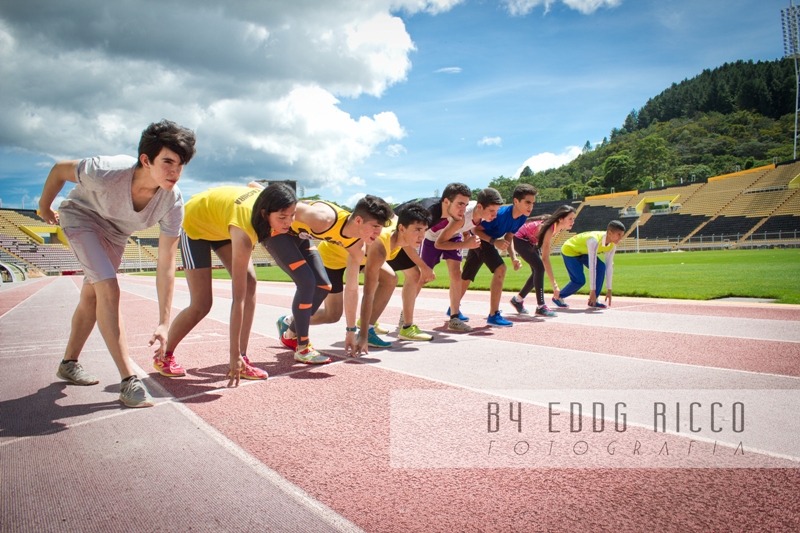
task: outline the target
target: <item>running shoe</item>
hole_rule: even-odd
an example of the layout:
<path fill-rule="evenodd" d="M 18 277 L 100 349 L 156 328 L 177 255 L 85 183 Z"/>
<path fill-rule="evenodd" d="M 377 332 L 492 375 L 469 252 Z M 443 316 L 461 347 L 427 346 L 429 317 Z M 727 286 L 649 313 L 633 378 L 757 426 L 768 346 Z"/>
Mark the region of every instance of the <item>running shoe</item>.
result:
<path fill-rule="evenodd" d="M 278 327 L 279 339 L 288 329 L 288 324 L 285 322 L 286 316 L 281 316 L 276 323 L 277 329 Z"/>
<path fill-rule="evenodd" d="M 152 399 L 148 393 L 143 382 L 136 376 L 134 376 L 120 384 L 120 400 L 125 406 L 133 408 L 146 407 L 154 406 Z"/>
<path fill-rule="evenodd" d="M 599 301 L 596 301 L 594 305 L 589 305 L 589 307 L 592 307 L 602 309 L 606 309 L 607 307 L 607 305 Z"/>
<path fill-rule="evenodd" d="M 535 315 L 539 316 L 550 317 L 554 317 L 558 315 L 553 311 L 549 309 L 546 305 L 542 305 L 542 306 L 536 308 L 535 313 Z"/>
<path fill-rule="evenodd" d="M 375 331 L 376 334 L 381 335 L 387 334 L 389 331 L 379 326 L 379 322 L 375 322 L 374 326 L 373 327 Z M 357 319 L 357 327 L 361 328 L 360 327 L 361 323 L 361 319 Z"/>
<path fill-rule="evenodd" d="M 487 324 L 493 326 L 505 327 L 509 327 L 514 326 L 512 322 L 507 320 L 501 316 L 501 312 L 498 310 L 493 314 L 487 317 Z"/>
<path fill-rule="evenodd" d="M 307 364 L 323 364 L 330 363 L 331 359 L 315 350 L 311 344 L 308 344 L 302 351 L 295 351 L 294 357 L 295 361 L 301 362 Z"/>
<path fill-rule="evenodd" d="M 457 317 L 451 317 L 448 323 L 448 330 L 450 331 L 467 333 L 472 331 L 472 328 L 462 320 Z"/>
<path fill-rule="evenodd" d="M 400 339 L 412 341 L 430 341 L 433 339 L 432 335 L 422 332 L 416 324 L 411 324 L 410 326 L 401 328 L 398 335 Z"/>
<path fill-rule="evenodd" d="M 81 365 L 75 360 L 60 363 L 56 376 L 59 378 L 74 384 L 84 386 L 93 385 L 99 383 L 99 379 L 85 371 Z"/>
<path fill-rule="evenodd" d="M 563 298 L 552 298 L 552 301 L 557 307 L 562 308 L 566 308 L 570 307 L 568 305 Z"/>
<path fill-rule="evenodd" d="M 458 318 L 463 322 L 468 322 L 470 318 L 462 314 L 460 310 L 459 309 Z M 449 306 L 446 313 L 448 317 L 451 317 L 450 308 Z"/>
<path fill-rule="evenodd" d="M 388 341 L 385 341 L 378 336 L 377 332 L 374 327 L 370 327 L 368 334 L 368 344 L 370 347 L 381 348 L 385 348 L 390 347 L 392 343 Z"/>
<path fill-rule="evenodd" d="M 185 376 L 185 369 L 174 360 L 174 355 L 165 356 L 163 360 L 156 355 L 154 358 L 153 366 L 162 376 L 169 377 L 176 377 Z"/>
<path fill-rule="evenodd" d="M 511 304 L 519 314 L 529 314 L 529 310 L 524 307 L 524 300 L 522 301 L 518 300 L 516 296 L 513 296 L 510 301 Z"/>
<path fill-rule="evenodd" d="M 242 358 L 244 362 L 244 368 L 240 375 L 241 378 L 252 380 L 263 380 L 268 378 L 268 374 L 264 371 L 251 365 L 247 356 L 242 353 Z"/>
<path fill-rule="evenodd" d="M 287 338 L 285 333 L 281 334 L 280 341 L 285 347 L 294 351 L 296 350 L 298 345 L 298 341 L 296 337 L 292 338 Z"/>

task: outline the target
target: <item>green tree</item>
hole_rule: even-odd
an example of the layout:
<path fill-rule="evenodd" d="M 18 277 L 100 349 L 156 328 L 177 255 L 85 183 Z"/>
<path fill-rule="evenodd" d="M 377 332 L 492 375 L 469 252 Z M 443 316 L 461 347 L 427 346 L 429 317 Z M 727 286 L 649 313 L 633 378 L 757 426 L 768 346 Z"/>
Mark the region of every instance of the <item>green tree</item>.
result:
<path fill-rule="evenodd" d="M 603 172 L 602 185 L 607 190 L 614 188 L 615 192 L 620 192 L 635 189 L 637 184 L 634 161 L 626 154 L 611 156 L 605 160 L 603 167 Z M 587 187 L 596 188 L 594 181 L 599 178 L 593 178 L 587 183 Z"/>
<path fill-rule="evenodd" d="M 520 178 L 530 177 L 534 175 L 534 174 L 530 167 L 529 166 L 525 166 L 525 168 L 521 171 L 520 176 Z"/>
<path fill-rule="evenodd" d="M 668 168 L 670 153 L 665 140 L 654 135 L 650 135 L 637 142 L 633 157 L 635 168 L 640 180 L 642 180 L 648 177 L 654 180 L 658 179 Z"/>

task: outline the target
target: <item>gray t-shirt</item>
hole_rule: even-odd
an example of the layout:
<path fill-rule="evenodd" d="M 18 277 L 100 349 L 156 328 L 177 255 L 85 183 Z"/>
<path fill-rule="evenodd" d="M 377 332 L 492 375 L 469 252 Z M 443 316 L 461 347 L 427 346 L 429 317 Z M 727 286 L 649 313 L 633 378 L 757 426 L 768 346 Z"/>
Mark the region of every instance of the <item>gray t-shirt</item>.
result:
<path fill-rule="evenodd" d="M 90 229 L 100 232 L 112 242 L 124 244 L 133 232 L 146 229 L 159 222 L 161 234 L 172 237 L 178 237 L 184 214 L 182 195 L 177 186 L 171 191 L 159 189 L 143 210 L 138 212 L 134 210 L 132 196 L 132 182 L 137 160 L 131 156 L 121 155 L 119 156 L 102 156 L 81 160 L 76 168 L 77 184 L 58 208 L 62 227 Z"/>

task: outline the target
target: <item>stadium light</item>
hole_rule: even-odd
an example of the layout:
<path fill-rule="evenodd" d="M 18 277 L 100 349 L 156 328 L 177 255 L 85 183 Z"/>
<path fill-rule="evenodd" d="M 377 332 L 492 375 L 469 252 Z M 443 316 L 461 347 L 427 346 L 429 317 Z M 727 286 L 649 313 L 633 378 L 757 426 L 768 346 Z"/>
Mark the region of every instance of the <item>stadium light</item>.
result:
<path fill-rule="evenodd" d="M 800 70 L 798 67 L 798 59 L 800 55 L 800 6 L 794 6 L 792 0 L 790 0 L 790 6 L 781 10 L 782 25 L 784 45 L 785 58 L 793 59 L 795 67 L 796 79 L 796 100 L 795 121 L 794 144 L 793 159 L 797 159 L 798 116 L 800 108 Z"/>

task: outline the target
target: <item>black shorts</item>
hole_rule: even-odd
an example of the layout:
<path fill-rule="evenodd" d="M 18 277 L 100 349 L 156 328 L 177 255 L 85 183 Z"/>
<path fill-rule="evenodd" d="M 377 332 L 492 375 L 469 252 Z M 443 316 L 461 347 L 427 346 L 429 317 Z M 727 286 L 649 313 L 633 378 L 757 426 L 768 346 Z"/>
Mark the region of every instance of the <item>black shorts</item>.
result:
<path fill-rule="evenodd" d="M 331 286 L 330 294 L 335 294 L 342 293 L 344 289 L 346 268 L 336 269 L 332 269 L 325 267 Z M 359 267 L 359 272 L 363 272 L 363 265 Z"/>
<path fill-rule="evenodd" d="M 212 267 L 211 250 L 215 251 L 231 243 L 230 239 L 218 241 L 200 240 L 191 239 L 181 230 L 180 240 L 181 246 L 181 253 L 183 265 L 186 270 L 193 269 L 208 268 Z"/>
<path fill-rule="evenodd" d="M 494 245 L 482 240 L 479 248 L 469 250 L 465 261 L 463 267 L 461 278 L 463 280 L 473 281 L 483 263 L 487 266 L 493 274 L 499 266 L 504 265 L 504 261 L 500 255 L 499 251 Z"/>
<path fill-rule="evenodd" d="M 387 261 L 388 265 L 396 272 L 405 270 L 416 266 L 412 259 L 407 255 L 403 249 L 401 249 L 397 256 L 391 260 Z"/>

